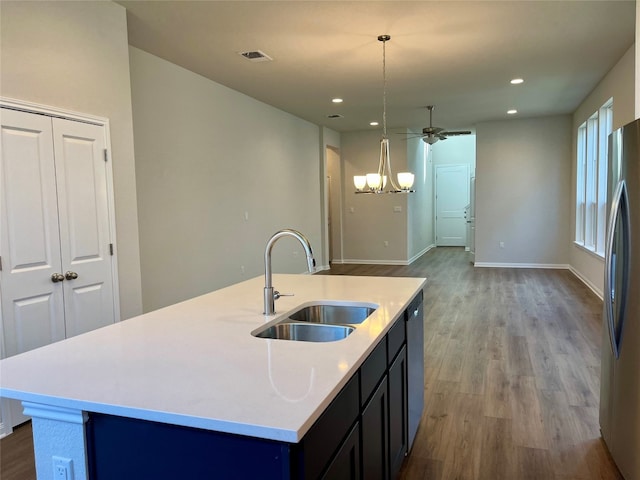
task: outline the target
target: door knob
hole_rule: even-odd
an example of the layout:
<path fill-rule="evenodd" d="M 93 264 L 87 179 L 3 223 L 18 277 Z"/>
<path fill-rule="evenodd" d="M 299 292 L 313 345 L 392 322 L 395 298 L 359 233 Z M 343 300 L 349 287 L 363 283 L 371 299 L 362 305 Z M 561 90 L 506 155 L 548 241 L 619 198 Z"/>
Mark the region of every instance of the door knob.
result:
<path fill-rule="evenodd" d="M 53 273 L 51 276 L 51 281 L 54 283 L 60 282 L 64 281 L 65 277 L 60 273 Z"/>
<path fill-rule="evenodd" d="M 78 278 L 78 274 L 76 272 L 68 271 L 65 274 L 65 278 L 68 280 L 72 280 Z"/>

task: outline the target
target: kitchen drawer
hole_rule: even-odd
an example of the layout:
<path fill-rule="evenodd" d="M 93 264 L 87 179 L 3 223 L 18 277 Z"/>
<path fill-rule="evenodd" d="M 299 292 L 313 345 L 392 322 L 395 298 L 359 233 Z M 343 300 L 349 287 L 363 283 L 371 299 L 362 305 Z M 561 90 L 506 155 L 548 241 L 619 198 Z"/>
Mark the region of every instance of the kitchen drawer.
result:
<path fill-rule="evenodd" d="M 362 365 L 360 369 L 360 383 L 361 387 L 360 392 L 360 405 L 364 406 L 385 373 L 387 368 L 387 338 L 385 337 L 380 342 Z"/>
<path fill-rule="evenodd" d="M 392 363 L 395 357 L 402 347 L 405 342 L 405 323 L 404 318 L 400 317 L 402 318 L 398 319 L 387 335 L 388 345 L 388 354 L 387 356 L 389 365 Z"/>

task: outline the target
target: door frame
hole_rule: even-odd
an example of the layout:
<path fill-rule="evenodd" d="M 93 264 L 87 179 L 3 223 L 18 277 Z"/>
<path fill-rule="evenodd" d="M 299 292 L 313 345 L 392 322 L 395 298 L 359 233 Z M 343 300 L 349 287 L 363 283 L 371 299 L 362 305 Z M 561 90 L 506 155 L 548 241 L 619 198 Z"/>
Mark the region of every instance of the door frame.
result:
<path fill-rule="evenodd" d="M 467 181 L 467 189 L 470 185 L 471 169 L 469 164 L 462 163 L 458 163 L 452 164 L 443 163 L 443 164 L 434 165 L 433 195 L 434 215 L 434 236 L 436 240 L 435 242 L 436 248 L 438 245 L 438 223 L 437 219 L 438 209 L 438 185 L 437 180 L 438 168 L 455 167 L 465 167 L 466 171 Z M 467 201 L 468 204 L 469 197 Z M 470 192 L 467 193 L 470 195 Z"/>
<path fill-rule="evenodd" d="M 0 107 L 30 113 L 96 125 L 104 128 L 105 142 L 108 159 L 106 167 L 108 220 L 109 226 L 109 243 L 116 245 L 115 205 L 113 183 L 113 169 L 109 119 L 92 115 L 26 101 L 4 97 L 0 96 Z M 120 322 L 120 309 L 117 248 L 115 248 L 111 259 L 112 285 L 113 295 L 114 318 L 115 322 Z M 7 408 L 6 402 L 0 402 L 0 438 L 12 432 L 10 408 Z M 0 295 L 0 332 L 4 329 L 2 314 L 2 299 Z M 0 358 L 4 358 L 6 348 L 3 341 L 0 341 Z"/>

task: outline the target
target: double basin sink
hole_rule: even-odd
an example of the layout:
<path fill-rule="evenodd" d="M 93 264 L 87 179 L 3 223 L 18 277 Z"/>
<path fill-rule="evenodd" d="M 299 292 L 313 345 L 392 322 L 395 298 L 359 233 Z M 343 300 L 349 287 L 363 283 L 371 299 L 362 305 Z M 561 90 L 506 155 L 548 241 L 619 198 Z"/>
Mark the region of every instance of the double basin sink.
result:
<path fill-rule="evenodd" d="M 274 324 L 253 332 L 252 335 L 259 338 L 299 341 L 322 342 L 330 342 L 344 339 L 355 330 L 356 326 L 365 320 L 377 309 L 367 304 L 329 304 L 319 303 L 303 307 Z"/>

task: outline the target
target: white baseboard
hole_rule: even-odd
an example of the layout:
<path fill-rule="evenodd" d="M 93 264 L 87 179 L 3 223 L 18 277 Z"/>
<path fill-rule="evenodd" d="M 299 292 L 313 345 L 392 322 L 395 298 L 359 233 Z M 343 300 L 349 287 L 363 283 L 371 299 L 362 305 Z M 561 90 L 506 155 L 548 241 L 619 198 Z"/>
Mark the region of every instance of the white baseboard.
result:
<path fill-rule="evenodd" d="M 431 249 L 436 247 L 436 244 L 431 244 L 418 253 L 408 260 L 382 260 L 360 259 L 335 259 L 330 262 L 336 264 L 353 264 L 376 265 L 392 265 L 405 266 L 409 265 L 415 261 Z"/>
<path fill-rule="evenodd" d="M 415 255 L 409 259 L 408 264 L 411 264 L 419 258 L 430 250 L 436 247 L 436 245 L 435 244 L 431 244 Z"/>
<path fill-rule="evenodd" d="M 570 269 L 570 266 L 567 264 L 540 264 L 518 263 L 505 263 L 483 262 L 475 262 L 474 265 L 475 267 L 488 268 L 521 268 L 544 269 Z"/>
<path fill-rule="evenodd" d="M 569 266 L 569 270 L 592 291 L 597 296 L 602 300 L 604 299 L 604 295 L 602 291 L 598 288 L 588 279 L 572 266 Z"/>
<path fill-rule="evenodd" d="M 335 262 L 333 263 L 350 264 L 377 265 L 391 265 L 404 266 L 409 265 L 409 261 L 397 260 L 386 260 L 354 259 L 342 259 L 342 262 Z"/>

